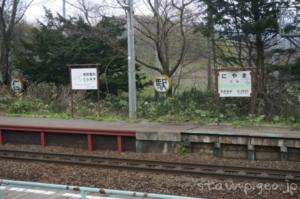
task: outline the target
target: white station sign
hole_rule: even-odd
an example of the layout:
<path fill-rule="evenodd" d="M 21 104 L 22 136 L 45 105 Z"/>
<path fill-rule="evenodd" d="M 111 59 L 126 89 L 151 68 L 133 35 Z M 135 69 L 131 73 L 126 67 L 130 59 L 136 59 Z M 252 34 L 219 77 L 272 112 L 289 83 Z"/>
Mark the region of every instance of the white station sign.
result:
<path fill-rule="evenodd" d="M 251 96 L 252 88 L 252 84 L 251 71 L 221 71 L 219 72 L 218 81 L 218 92 L 221 98 L 222 97 L 249 97 Z"/>
<path fill-rule="evenodd" d="M 170 89 L 171 83 L 170 79 L 166 76 L 162 76 L 155 78 L 154 83 L 154 87 L 157 92 L 166 92 Z"/>
<path fill-rule="evenodd" d="M 97 69 L 95 68 L 72 68 L 71 71 L 71 80 L 72 90 L 97 90 L 98 88 L 98 80 Z"/>
<path fill-rule="evenodd" d="M 17 79 L 12 79 L 11 83 L 11 87 L 12 91 L 16 94 L 19 94 L 23 92 L 24 90 L 24 84 L 22 80 L 15 78 Z"/>

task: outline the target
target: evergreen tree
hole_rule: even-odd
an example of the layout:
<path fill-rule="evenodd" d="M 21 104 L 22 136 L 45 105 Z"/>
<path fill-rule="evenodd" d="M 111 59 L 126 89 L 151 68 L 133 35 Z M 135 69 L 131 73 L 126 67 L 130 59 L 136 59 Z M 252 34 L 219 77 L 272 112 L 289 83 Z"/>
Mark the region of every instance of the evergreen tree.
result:
<path fill-rule="evenodd" d="M 255 68 L 255 86 L 254 84 L 255 94 L 254 99 L 260 96 L 262 100 L 266 100 L 265 105 L 269 102 L 268 95 L 268 87 L 266 61 L 267 59 L 266 52 L 277 45 L 277 37 L 279 30 L 279 19 L 280 9 L 291 4 L 291 0 L 208 0 L 204 0 L 200 2 L 207 5 L 206 32 L 211 32 L 211 24 L 215 25 L 212 30 L 216 33 L 218 41 L 215 42 L 217 64 L 221 67 L 248 67 Z"/>
<path fill-rule="evenodd" d="M 112 17 L 105 17 L 95 26 L 90 26 L 81 18 L 75 18 L 65 19 L 60 16 L 54 17 L 50 11 L 46 11 L 46 23 L 39 22 L 39 27 L 33 28 L 31 41 L 23 42 L 23 48 L 16 51 L 16 64 L 27 79 L 31 82 L 50 82 L 58 84 L 68 84 L 70 80 L 69 71 L 65 64 L 81 64 L 100 63 L 100 87 L 103 92 L 117 93 L 120 90 L 127 91 L 128 87 L 127 75 L 127 56 L 122 53 L 121 49 L 126 50 L 126 37 L 124 37 L 124 20 Z M 143 82 L 144 76 L 138 72 L 137 79 L 137 86 L 140 90 L 144 86 Z"/>

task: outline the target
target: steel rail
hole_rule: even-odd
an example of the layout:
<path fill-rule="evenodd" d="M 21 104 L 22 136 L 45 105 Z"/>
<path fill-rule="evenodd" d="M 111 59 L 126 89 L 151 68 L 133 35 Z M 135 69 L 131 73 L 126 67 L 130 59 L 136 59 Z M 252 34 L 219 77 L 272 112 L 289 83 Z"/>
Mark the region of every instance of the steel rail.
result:
<path fill-rule="evenodd" d="M 0 158 L 5 159 L 29 161 L 33 161 L 64 164 L 81 165 L 99 167 L 145 171 L 150 171 L 198 176 L 211 176 L 231 178 L 253 179 L 262 180 L 282 181 L 287 180 L 293 182 L 300 182 L 300 171 L 257 168 L 242 167 L 234 166 L 227 166 L 191 163 L 173 162 L 146 160 L 129 159 L 123 158 L 101 157 L 93 155 L 93 156 L 54 153 L 36 152 L 26 151 L 4 150 L 0 150 Z"/>

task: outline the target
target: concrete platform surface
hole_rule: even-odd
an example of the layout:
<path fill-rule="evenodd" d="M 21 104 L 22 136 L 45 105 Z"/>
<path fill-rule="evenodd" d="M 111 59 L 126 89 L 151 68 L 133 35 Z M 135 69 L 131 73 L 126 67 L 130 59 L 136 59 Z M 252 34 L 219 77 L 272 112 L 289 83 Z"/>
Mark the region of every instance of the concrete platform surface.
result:
<path fill-rule="evenodd" d="M 243 127 L 221 126 L 211 126 L 209 127 L 206 126 L 202 127 L 198 127 L 191 129 L 183 131 L 182 133 L 193 134 L 217 135 L 230 136 L 234 136 L 257 137 L 278 138 L 284 138 L 299 139 L 300 137 L 300 129 L 277 128 L 273 128 L 253 127 Z"/>
<path fill-rule="evenodd" d="M 79 192 L 71 191 L 59 190 L 47 189 L 27 188 L 23 188 L 11 186 L 0 186 L 0 199 L 80 199 L 81 197 L 80 193 Z M 95 193 L 89 193 L 86 198 L 89 199 L 139 199 L 139 197 L 132 197 L 110 196 L 106 196 Z"/>
<path fill-rule="evenodd" d="M 130 123 L 122 121 L 107 122 L 90 120 L 74 119 L 66 120 L 68 119 L 60 119 L 38 118 L 11 117 L 6 117 L 0 116 L 0 126 L 18 126 L 39 127 L 62 128 L 77 128 L 101 130 L 119 130 L 124 131 L 147 132 L 164 132 L 181 133 L 182 131 L 191 129 L 197 127 L 196 125 L 186 124 L 166 124 L 145 122 L 135 123 Z"/>
<path fill-rule="evenodd" d="M 236 127 L 220 125 L 221 126 L 213 125 L 201 125 L 180 123 L 158 123 L 144 122 L 132 123 L 121 121 L 108 122 L 104 121 L 82 120 L 72 119 L 68 120 L 64 119 L 35 118 L 13 117 L 6 117 L 0 116 L 0 126 L 16 126 L 50 128 L 76 128 L 100 130 L 130 131 L 141 133 L 148 133 L 177 134 L 186 133 L 193 134 L 222 135 L 255 136 L 259 137 L 290 138 L 300 138 L 300 129 L 282 128 L 274 128 L 252 127 Z M 136 135 L 138 140 L 140 138 L 137 136 L 144 136 L 144 134 L 140 135 Z M 149 139 L 151 140 L 151 135 Z"/>

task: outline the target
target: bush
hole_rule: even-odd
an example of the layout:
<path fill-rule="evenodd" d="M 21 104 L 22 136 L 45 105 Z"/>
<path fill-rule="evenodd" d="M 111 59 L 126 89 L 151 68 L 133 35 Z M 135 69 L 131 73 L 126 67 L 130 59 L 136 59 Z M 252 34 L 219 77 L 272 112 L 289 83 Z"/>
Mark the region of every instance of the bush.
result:
<path fill-rule="evenodd" d="M 175 120 L 186 121 L 200 121 L 213 122 L 217 121 L 222 122 L 239 122 L 243 121 L 252 124 L 261 124 L 265 122 L 269 122 L 279 124 L 283 122 L 293 124 L 299 121 L 299 117 L 291 112 L 287 116 L 283 115 L 274 115 L 270 118 L 263 114 L 255 115 L 249 115 L 249 105 L 250 100 L 246 98 L 224 98 L 220 99 L 218 104 L 213 94 L 213 93 L 204 92 L 193 89 L 192 90 L 183 92 L 183 93 L 171 98 L 161 98 L 157 100 L 153 97 L 146 97 L 139 99 L 138 109 L 139 117 L 159 121 L 171 121 Z"/>
<path fill-rule="evenodd" d="M 67 86 L 58 86 L 52 83 L 40 83 L 38 84 L 34 84 L 29 86 L 25 96 L 28 98 L 35 99 L 40 101 L 48 106 L 48 110 L 54 112 L 60 112 L 67 111 L 68 105 L 69 107 L 70 96 L 69 87 Z M 74 98 L 76 99 L 76 95 Z"/>
<path fill-rule="evenodd" d="M 32 112 L 34 108 L 35 110 L 35 105 L 30 101 L 25 100 L 21 98 L 19 98 L 19 99 L 12 103 L 9 107 L 9 112 L 14 113 L 21 113 Z"/>
<path fill-rule="evenodd" d="M 4 110 L 3 111 L 7 110 L 11 103 L 13 103 L 14 100 L 13 99 L 10 95 L 6 93 L 4 89 L 0 89 L 0 110 Z"/>
<path fill-rule="evenodd" d="M 192 120 L 204 118 L 212 118 L 216 116 L 216 107 L 210 106 L 213 104 L 208 102 L 214 100 L 212 93 L 206 93 L 192 89 L 194 90 L 184 92 L 180 95 L 169 98 L 162 98 L 158 100 L 150 97 L 139 99 L 139 108 L 138 106 L 139 113 L 139 117 L 150 119 L 154 119 L 154 120 L 162 118 L 167 118 L 181 120 Z"/>

